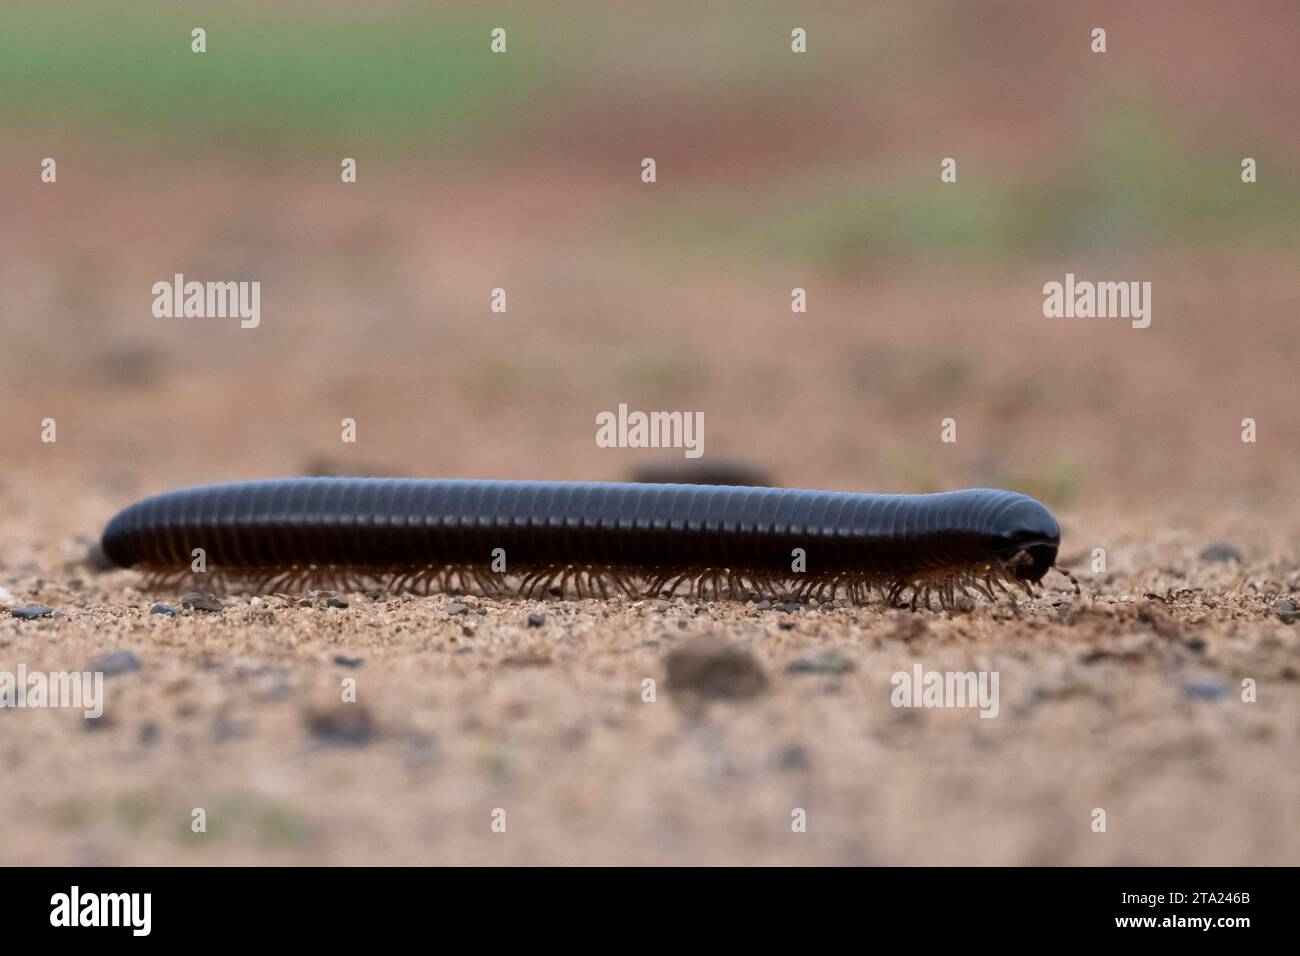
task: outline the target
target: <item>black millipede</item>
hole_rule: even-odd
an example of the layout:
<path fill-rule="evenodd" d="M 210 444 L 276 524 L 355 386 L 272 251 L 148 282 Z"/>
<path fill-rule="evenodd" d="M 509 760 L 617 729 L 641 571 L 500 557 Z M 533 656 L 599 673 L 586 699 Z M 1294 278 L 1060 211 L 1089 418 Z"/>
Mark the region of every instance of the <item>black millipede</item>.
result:
<path fill-rule="evenodd" d="M 480 589 L 486 593 L 667 596 L 683 588 L 693 595 L 741 598 L 759 596 L 831 599 L 841 593 L 859 604 L 878 592 L 889 605 L 948 606 L 973 591 L 993 600 L 1010 586 L 1029 592 L 1056 563 L 1059 525 L 1042 503 L 1019 493 L 984 488 L 929 494 L 868 494 L 776 488 L 664 484 L 374 478 L 291 478 L 194 487 L 157 495 L 131 505 L 112 518 L 102 536 L 102 550 L 114 564 L 151 571 L 158 579 L 189 574 L 198 548 L 211 575 L 271 591 L 303 586 L 361 589 L 376 582 L 393 590 Z"/>

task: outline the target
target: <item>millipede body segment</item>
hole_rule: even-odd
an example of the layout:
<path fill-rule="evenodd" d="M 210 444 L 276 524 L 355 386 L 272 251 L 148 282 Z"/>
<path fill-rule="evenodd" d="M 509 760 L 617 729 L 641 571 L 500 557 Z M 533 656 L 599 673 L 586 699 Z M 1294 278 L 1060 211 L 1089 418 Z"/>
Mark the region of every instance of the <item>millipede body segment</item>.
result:
<path fill-rule="evenodd" d="M 166 575 L 189 573 L 198 548 L 209 572 L 264 588 L 314 582 L 342 586 L 373 580 L 398 589 L 468 588 L 529 594 L 573 590 L 578 594 L 667 594 L 684 585 L 698 594 L 832 596 L 840 590 L 859 602 L 878 589 L 892 604 L 909 595 L 913 604 L 936 597 L 945 607 L 969 588 L 993 597 L 1010 583 L 1029 591 L 1054 564 L 1059 544 L 1059 524 L 1042 504 L 1021 494 L 989 488 L 917 495 L 847 493 L 775 488 L 661 484 L 372 478 L 293 478 L 196 487 L 162 494 L 131 505 L 110 520 L 101 540 L 104 553 L 116 564 Z"/>

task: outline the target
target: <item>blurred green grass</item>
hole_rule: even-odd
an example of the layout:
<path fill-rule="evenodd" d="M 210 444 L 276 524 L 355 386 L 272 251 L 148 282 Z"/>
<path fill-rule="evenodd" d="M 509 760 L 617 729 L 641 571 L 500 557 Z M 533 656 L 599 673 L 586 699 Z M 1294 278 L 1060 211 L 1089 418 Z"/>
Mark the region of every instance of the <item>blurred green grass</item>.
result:
<path fill-rule="evenodd" d="M 1270 169 L 1264 182 L 1248 185 L 1241 182 L 1240 156 L 1199 151 L 1179 137 L 1157 107 L 1136 96 L 1102 102 L 1087 118 L 1086 145 L 1037 175 L 990 173 L 965 159 L 956 184 L 939 183 L 937 159 L 873 166 L 829 176 L 810 187 L 807 173 L 788 189 L 770 188 L 763 194 L 714 192 L 647 204 L 638 222 L 642 246 L 664 259 L 700 263 L 703 249 L 741 261 L 767 258 L 808 262 L 833 273 L 852 273 L 868 262 L 928 255 L 988 267 L 1022 256 L 1083 247 L 1108 251 L 1176 241 L 1251 242 L 1264 247 L 1295 244 L 1300 237 L 1300 179 L 1293 170 Z"/>
<path fill-rule="evenodd" d="M 141 136 L 179 145 L 192 141 L 270 148 L 349 139 L 399 146 L 465 134 L 525 105 L 531 83 L 519 81 L 531 71 L 529 43 L 513 43 L 506 57 L 489 52 L 490 22 L 466 7 L 429 11 L 399 8 L 378 15 L 334 10 L 315 16 L 298 11 L 234 4 L 188 9 L 151 1 L 125 4 L 46 3 L 6 0 L 0 7 L 0 114 L 6 124 L 50 124 L 105 134 Z M 202 26 L 207 32 L 207 53 L 191 53 L 191 29 Z M 524 32 L 529 25 L 516 22 L 513 32 Z"/>
<path fill-rule="evenodd" d="M 180 150 L 234 149 L 252 155 L 322 146 L 376 150 L 444 146 L 483 136 L 517 137 L 519 117 L 547 118 L 555 108 L 629 92 L 705 104 L 721 115 L 756 111 L 777 90 L 826 96 L 828 77 L 771 55 L 786 43 L 784 13 L 760 3 L 742 17 L 710 16 L 690 36 L 671 29 L 671 11 L 656 11 L 650 28 L 615 11 L 592 8 L 561 31 L 550 26 L 545 11 L 512 4 L 508 11 L 469 5 L 304 8 L 233 2 L 189 7 L 153 0 L 121 4 L 5 0 L 0 6 L 0 117 L 7 130 L 62 128 L 80 135 L 124 138 Z M 1083 247 L 1107 251 L 1193 239 L 1271 247 L 1295 245 L 1300 214 L 1300 174 L 1265 164 L 1260 184 L 1242 185 L 1238 157 L 1183 140 L 1136 85 L 1121 95 L 1080 96 L 1081 114 L 1062 122 L 1080 135 L 1024 171 L 963 152 L 957 185 L 939 184 L 936 158 L 885 154 L 860 163 L 844 151 L 771 173 L 761 187 L 707 177 L 678 189 L 638 193 L 625 220 L 642 252 L 688 268 L 713 269 L 729 260 L 746 267 L 768 260 L 809 263 L 831 273 L 852 274 L 871 264 L 928 256 L 990 268 L 1023 256 Z M 831 43 L 810 65 L 849 78 L 856 67 Z M 489 52 L 489 30 L 509 21 L 511 44 L 506 57 Z M 611 141 L 635 143 L 640 119 L 631 111 Z M 207 29 L 208 53 L 190 52 L 190 30 Z M 876 53 L 893 20 L 871 23 Z M 906 19 L 892 29 L 922 29 Z"/>

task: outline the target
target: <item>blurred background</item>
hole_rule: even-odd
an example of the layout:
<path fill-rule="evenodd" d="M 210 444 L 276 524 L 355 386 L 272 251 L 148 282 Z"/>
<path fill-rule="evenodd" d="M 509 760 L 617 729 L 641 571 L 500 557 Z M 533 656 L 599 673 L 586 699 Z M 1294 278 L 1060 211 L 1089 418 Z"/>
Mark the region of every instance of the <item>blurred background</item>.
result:
<path fill-rule="evenodd" d="M 1296 254 L 1300 216 L 1299 11 L 1293 3 L 830 3 L 793 11 L 778 3 L 592 4 L 10 3 L 0 13 L 0 210 L 0 323 L 6 472 L 58 478 L 114 501 L 179 483 L 319 472 L 610 480 L 682 453 L 598 449 L 594 415 L 618 407 L 704 411 L 707 454 L 752 461 L 787 485 L 916 492 L 978 484 L 1012 485 L 1062 507 L 1256 500 L 1296 478 Z M 1116 319 L 1045 320 L 1041 287 L 1064 276 L 1153 282 L 1153 325 L 1144 331 Z M 195 280 L 261 280 L 262 324 L 152 317 L 151 284 L 179 272 Z M 40 445 L 40 420 L 57 419 L 58 446 Z M 1259 421 L 1258 445 L 1239 441 L 1241 418 Z M 489 31 L 508 29 L 508 54 L 490 53 Z M 357 419 L 357 445 L 339 442 L 341 418 Z M 57 158 L 58 185 L 40 183 L 43 157 Z M 792 27 L 807 29 L 809 53 L 790 53 Z M 808 314 L 790 312 L 791 288 L 807 288 Z M 942 418 L 957 419 L 957 445 L 939 443 Z M 1258 160 L 1259 183 L 1240 182 L 1242 157 Z M 942 158 L 958 159 L 957 184 L 939 182 Z M 1109 31 L 1105 55 L 1088 50 L 1093 26 Z M 358 183 L 340 182 L 341 158 L 357 159 Z M 508 290 L 507 314 L 489 311 L 492 288 Z M 193 27 L 207 29 L 207 54 L 189 51 Z M 658 183 L 639 181 L 645 156 L 656 158 Z"/>
<path fill-rule="evenodd" d="M 91 728 L 76 713 L 24 711 L 1 740 L 0 841 L 5 862 L 626 862 L 1295 863 L 1300 824 L 1296 612 L 1300 214 L 1300 4 L 1277 2 L 947 2 L 353 3 L 4 0 L 0 29 L 0 605 L 39 602 L 55 610 L 39 622 L 0 616 L 0 665 L 68 669 L 125 649 L 139 660 L 110 684 L 110 720 Z M 994 484 L 1040 496 L 1063 521 L 1063 559 L 1086 579 L 1084 599 L 1052 591 L 1022 619 L 1001 606 L 966 615 L 684 602 L 503 602 L 350 595 L 352 607 L 319 608 L 303 597 L 228 597 L 222 614 L 150 614 L 179 595 L 86 565 L 87 550 L 111 514 L 142 495 L 204 481 L 324 473 L 607 480 L 682 464 L 682 451 L 597 448 L 596 414 L 618 408 L 704 412 L 705 461 L 739 461 L 785 485 L 904 493 Z M 767 694 L 699 715 L 672 701 L 645 707 L 639 688 L 681 644 L 701 634 L 725 634 L 772 677 Z M 1008 720 L 898 711 L 889 705 L 889 674 L 923 659 L 927 670 L 998 670 Z M 1043 318 L 1043 286 L 1072 272 L 1081 279 L 1152 282 L 1152 320 Z M 152 285 L 179 273 L 194 281 L 260 281 L 261 320 L 154 318 Z M 364 702 L 318 715 L 350 674 L 365 678 Z M 1086 824 L 1095 805 L 1112 809 L 1115 839 L 1099 839 Z M 790 806 L 813 809 L 808 840 L 790 841 Z M 488 833 L 488 809 L 510 806 L 512 841 Z M 192 807 L 212 810 L 212 840 L 190 833 Z M 1259 705 L 1237 705 L 1241 677 L 1260 680 Z M 1110 553 L 1108 573 L 1086 570 L 1094 547 Z M 1212 541 L 1241 561 L 1197 559 Z M 1092 28 L 1107 29 L 1107 53 L 1090 53 Z M 792 28 L 807 30 L 808 53 L 790 52 Z M 1242 158 L 1257 160 L 1258 183 L 1241 183 Z M 508 30 L 505 56 L 488 47 L 494 27 Z M 40 182 L 43 158 L 57 159 L 57 184 Z M 940 183 L 943 158 L 957 159 L 957 183 Z M 341 419 L 356 419 L 357 444 L 341 443 Z M 807 289 L 808 313 L 791 313 L 794 287 Z M 343 158 L 357 160 L 358 182 L 340 182 Z M 657 183 L 641 182 L 642 158 L 657 160 Z M 957 420 L 957 443 L 939 441 L 943 419 Z M 193 28 L 206 29 L 207 53 L 190 52 Z M 507 313 L 489 309 L 495 287 L 507 289 Z M 1258 443 L 1240 441 L 1245 417 L 1257 421 Z"/>

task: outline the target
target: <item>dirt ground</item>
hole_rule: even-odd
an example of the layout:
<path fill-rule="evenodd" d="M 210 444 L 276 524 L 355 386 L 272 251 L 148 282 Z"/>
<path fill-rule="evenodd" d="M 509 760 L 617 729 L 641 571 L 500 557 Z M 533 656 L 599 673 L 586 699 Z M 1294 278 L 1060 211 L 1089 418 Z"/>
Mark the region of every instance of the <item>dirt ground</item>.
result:
<path fill-rule="evenodd" d="M 673 17 L 647 17 L 618 57 L 591 40 L 534 74 L 544 95 L 488 136 L 390 149 L 325 136 L 244 151 L 215 134 L 188 143 L 84 129 L 62 113 L 6 124 L 0 186 L 0 670 L 78 670 L 119 651 L 100 721 L 65 710 L 0 710 L 0 864 L 1300 864 L 1300 534 L 1295 249 L 1300 146 L 1291 5 L 1258 3 L 1247 17 L 1211 4 L 1178 4 L 1178 17 L 1103 5 L 1114 45 L 1104 61 L 1086 54 L 1093 11 L 935 3 L 885 7 L 859 32 L 835 27 L 851 5 L 818 15 L 818 56 L 797 76 L 783 58 L 752 83 L 765 60 L 711 19 L 687 46 Z M 1041 598 L 956 613 L 690 600 L 545 601 L 359 594 L 223 596 L 220 611 L 149 612 L 182 596 L 86 561 L 107 519 L 140 496 L 190 484 L 313 473 L 614 480 L 682 454 L 597 448 L 594 416 L 625 402 L 632 408 L 704 412 L 706 459 L 739 458 L 791 487 L 908 492 L 995 485 L 1039 496 L 1062 521 L 1062 560 L 1083 583 L 1077 598 L 1052 577 Z M 262 326 L 152 317 L 150 286 L 174 275 L 263 282 Z M 1066 275 L 1153 282 L 1154 322 L 1043 319 L 1041 286 Z M 891 676 L 923 669 L 999 673 L 1000 713 L 893 707 Z M 624 36 L 617 16 L 592 9 L 591 36 Z M 516 33 L 519 49 L 560 42 L 541 25 Z M 362 155 L 357 184 L 338 183 L 339 155 Z M 1240 156 L 1260 155 L 1261 182 L 1239 183 Z M 959 183 L 939 185 L 938 158 L 958 155 Z M 60 159 L 57 187 L 32 172 L 51 153 Z M 639 161 L 657 155 L 660 181 L 641 184 Z M 791 314 L 793 286 L 808 288 L 809 313 Z M 9 610 L 35 603 L 53 616 L 22 621 Z M 507 313 L 487 309 L 495 286 L 509 289 Z M 710 635 L 733 649 L 701 664 Z M 340 443 L 342 418 L 357 420 L 358 442 Z M 939 441 L 950 416 L 959 440 Z"/>
<path fill-rule="evenodd" d="M 1077 543 L 1063 552 L 1084 582 L 1084 597 L 1051 587 L 1038 600 L 949 613 L 859 607 L 672 600 L 557 601 L 348 593 L 332 608 L 322 595 L 223 596 L 221 611 L 149 614 L 156 601 L 180 607 L 178 592 L 144 592 L 132 571 L 99 572 L 84 563 L 85 538 L 104 509 L 96 504 L 41 509 L 59 520 L 38 524 L 10 488 L 3 499 L 10 536 L 2 580 L 12 604 L 47 604 L 56 615 L 32 622 L 0 617 L 0 650 L 31 670 L 83 669 L 110 652 L 132 651 L 139 669 L 107 677 L 105 717 L 91 721 L 72 711 L 4 711 L 0 839 L 6 863 L 310 863 L 1287 864 L 1300 854 L 1300 775 L 1292 758 L 1300 731 L 1300 632 L 1282 601 L 1300 591 L 1293 531 L 1246 518 L 1230 522 L 1242 562 L 1200 559 L 1212 535 L 1135 517 L 1085 528 L 1083 514 L 1065 513 L 1065 538 L 1105 540 L 1113 572 L 1093 575 Z M 899 709 L 891 705 L 892 675 L 920 664 L 927 671 L 997 671 L 1000 713 L 988 720 L 975 710 Z M 722 638 L 744 656 L 691 670 L 688 650 L 702 634 Z M 356 703 L 341 703 L 342 679 L 356 679 Z M 190 832 L 193 809 L 207 811 L 206 833 Z M 795 809 L 806 812 L 806 832 L 791 832 Z M 1242 701 L 1244 678 L 1256 682 L 1257 700 Z M 1106 811 L 1106 832 L 1092 831 L 1095 809 Z M 670 674 L 670 657 L 685 648 L 688 660 Z M 506 832 L 491 830 L 496 810 L 505 810 Z M 656 681 L 653 702 L 644 700 L 645 678 Z"/>

